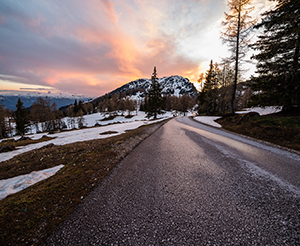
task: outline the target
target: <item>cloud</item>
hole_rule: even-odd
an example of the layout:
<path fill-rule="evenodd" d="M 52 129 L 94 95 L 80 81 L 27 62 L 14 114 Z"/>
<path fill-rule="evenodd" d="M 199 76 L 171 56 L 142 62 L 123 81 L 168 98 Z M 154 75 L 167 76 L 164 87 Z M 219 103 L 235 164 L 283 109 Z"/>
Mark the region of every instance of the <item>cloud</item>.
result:
<path fill-rule="evenodd" d="M 16 82 L 55 87 L 59 89 L 98 96 L 134 79 L 145 77 L 150 77 L 155 65 L 160 76 L 177 75 L 187 76 L 192 79 L 196 80 L 201 68 L 210 59 L 216 59 L 221 56 L 226 48 L 220 45 L 219 36 L 220 21 L 226 8 L 226 1 L 212 0 L 155 0 L 151 1 L 137 0 L 89 0 L 85 1 L 73 0 L 41 0 L 37 1 L 29 0 L 25 2 L 13 0 L 0 2 L 0 34 L 1 38 L 0 55 L 0 74 L 18 77 Z M 258 4 L 263 0 L 256 0 Z"/>

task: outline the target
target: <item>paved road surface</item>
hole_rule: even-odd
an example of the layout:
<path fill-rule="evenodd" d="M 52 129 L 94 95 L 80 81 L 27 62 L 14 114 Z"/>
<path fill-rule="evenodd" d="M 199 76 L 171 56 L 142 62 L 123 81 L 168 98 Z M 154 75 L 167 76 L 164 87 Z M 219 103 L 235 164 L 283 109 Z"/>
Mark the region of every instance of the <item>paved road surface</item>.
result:
<path fill-rule="evenodd" d="M 300 156 L 292 153 L 195 122 L 184 116 L 170 121 L 143 142 L 114 169 L 111 173 L 81 204 L 47 241 L 47 245 L 300 245 Z"/>

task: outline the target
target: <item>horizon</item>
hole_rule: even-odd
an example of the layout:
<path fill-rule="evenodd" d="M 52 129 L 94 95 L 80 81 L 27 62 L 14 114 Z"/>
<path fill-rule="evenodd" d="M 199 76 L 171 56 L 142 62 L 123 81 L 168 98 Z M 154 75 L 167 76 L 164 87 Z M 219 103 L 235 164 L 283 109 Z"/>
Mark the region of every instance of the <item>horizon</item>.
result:
<path fill-rule="evenodd" d="M 147 2 L 129 0 L 121 2 L 113 0 L 105 0 L 101 1 L 91 0 L 83 2 L 77 0 L 60 2 L 55 0 L 50 2 L 46 1 L 34 2 L 30 1 L 25 4 L 14 1 L 0 3 L 0 32 L 2 44 L 0 48 L 0 90 L 13 90 L 22 91 L 21 87 L 32 90 L 44 88 L 61 91 L 65 93 L 81 94 L 93 97 L 101 96 L 129 82 L 142 78 L 151 78 L 153 67 L 157 67 L 159 77 L 167 77 L 173 74 L 188 78 L 194 85 L 201 72 L 207 71 L 210 60 L 216 62 L 229 55 L 227 46 L 220 41 L 221 21 L 224 17 L 224 12 L 228 11 L 226 0 L 211 0 L 185 1 L 181 0 L 171 4 L 170 0 Z M 254 0 L 253 5 L 257 8 L 252 15 L 259 18 L 259 14 L 270 8 L 271 2 L 263 0 Z M 253 65 L 247 65 L 248 73 L 253 73 Z"/>

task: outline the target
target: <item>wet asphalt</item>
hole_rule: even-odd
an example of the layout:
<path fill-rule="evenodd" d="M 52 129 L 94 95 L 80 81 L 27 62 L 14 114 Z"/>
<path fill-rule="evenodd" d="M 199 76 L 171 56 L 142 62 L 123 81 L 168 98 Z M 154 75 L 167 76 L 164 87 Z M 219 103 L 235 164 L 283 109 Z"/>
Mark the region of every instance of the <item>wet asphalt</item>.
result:
<path fill-rule="evenodd" d="M 46 245 L 300 245 L 300 155 L 260 142 L 195 122 L 186 117 L 179 117 L 171 120 L 145 140 L 114 168 L 111 172 L 56 230 L 47 240 Z"/>

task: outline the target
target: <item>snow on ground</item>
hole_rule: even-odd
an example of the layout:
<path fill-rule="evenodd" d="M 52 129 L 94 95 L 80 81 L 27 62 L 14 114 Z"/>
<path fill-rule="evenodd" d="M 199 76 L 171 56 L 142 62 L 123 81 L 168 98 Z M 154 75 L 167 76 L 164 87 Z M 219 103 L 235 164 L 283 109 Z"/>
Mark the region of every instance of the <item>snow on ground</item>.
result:
<path fill-rule="evenodd" d="M 282 107 L 273 106 L 269 106 L 269 107 L 262 108 L 260 107 L 246 108 L 242 111 L 238 111 L 235 113 L 240 114 L 245 114 L 251 112 L 256 112 L 260 114 L 261 115 L 266 115 L 276 113 L 281 111 Z M 199 117 L 195 117 L 194 119 L 202 123 L 216 127 L 221 128 L 222 126 L 214 121 L 217 119 L 222 117 L 208 116 L 197 116 Z"/>
<path fill-rule="evenodd" d="M 167 118 L 171 116 L 171 114 L 160 115 L 158 120 L 150 121 L 145 118 L 145 114 L 141 113 L 139 116 L 133 117 L 130 119 L 126 119 L 123 117 L 118 116 L 113 120 L 103 122 L 104 126 L 88 128 L 77 130 L 69 131 L 65 131 L 58 133 L 52 134 L 38 133 L 40 134 L 27 135 L 33 139 L 38 139 L 45 135 L 49 137 L 55 137 L 55 139 L 47 141 L 29 145 L 18 147 L 15 151 L 0 153 L 0 162 L 8 160 L 17 155 L 36 149 L 40 148 L 44 146 L 52 143 L 56 145 L 63 145 L 78 142 L 110 137 L 110 136 L 125 133 L 126 130 L 130 130 L 135 129 L 143 125 L 160 121 Z M 99 134 L 108 131 L 114 131 L 119 132 L 114 134 L 109 134 L 101 135 Z M 94 122 L 95 115 L 89 115 L 89 118 L 87 117 L 90 122 Z M 121 118 L 126 123 L 119 124 L 115 123 L 120 122 Z M 20 138 L 19 136 L 13 138 L 17 139 Z"/>
<path fill-rule="evenodd" d="M 1 200 L 8 196 L 8 195 L 16 193 L 36 183 L 52 176 L 63 167 L 65 166 L 63 165 L 58 165 L 58 166 L 40 171 L 34 171 L 29 174 L 17 176 L 13 178 L 2 180 L 0 180 L 0 200 Z"/>
<path fill-rule="evenodd" d="M 245 114 L 251 112 L 256 112 L 260 114 L 261 115 L 266 115 L 276 113 L 281 111 L 282 107 L 274 106 L 269 106 L 267 107 L 263 107 L 265 108 L 259 107 L 246 108 L 242 111 L 238 111 L 235 113 L 240 114 Z"/>
<path fill-rule="evenodd" d="M 163 120 L 173 116 L 170 112 L 163 115 L 159 115 L 159 119 L 154 121 L 149 121 L 146 117 L 145 113 L 139 111 L 139 114 L 129 119 L 125 119 L 124 117 L 118 116 L 114 119 L 109 121 L 104 121 L 98 122 L 101 118 L 99 114 L 94 114 L 85 116 L 85 121 L 87 126 L 94 126 L 97 122 L 104 125 L 103 126 L 70 131 L 67 131 L 54 134 L 47 134 L 43 133 L 27 135 L 32 139 L 38 139 L 45 135 L 55 138 L 49 141 L 19 147 L 15 151 L 0 153 L 0 163 L 22 153 L 37 149 L 49 144 L 61 145 L 90 140 L 110 137 L 113 135 L 118 135 L 124 133 L 128 130 L 132 130 L 146 124 L 149 124 Z M 55 174 L 63 165 L 56 166 L 57 167 L 40 171 L 33 172 L 29 174 L 19 176 L 5 180 L 0 180 L 0 200 L 4 199 L 7 196 L 22 190 L 34 184 Z M 101 135 L 100 134 L 108 131 L 113 131 L 118 133 Z M 13 138 L 16 139 L 20 138 L 20 135 Z"/>
<path fill-rule="evenodd" d="M 194 117 L 195 120 L 205 124 L 213 126 L 219 128 L 223 127 L 222 126 L 216 122 L 214 121 L 220 118 L 222 117 L 210 116 L 197 116 L 199 117 Z"/>

